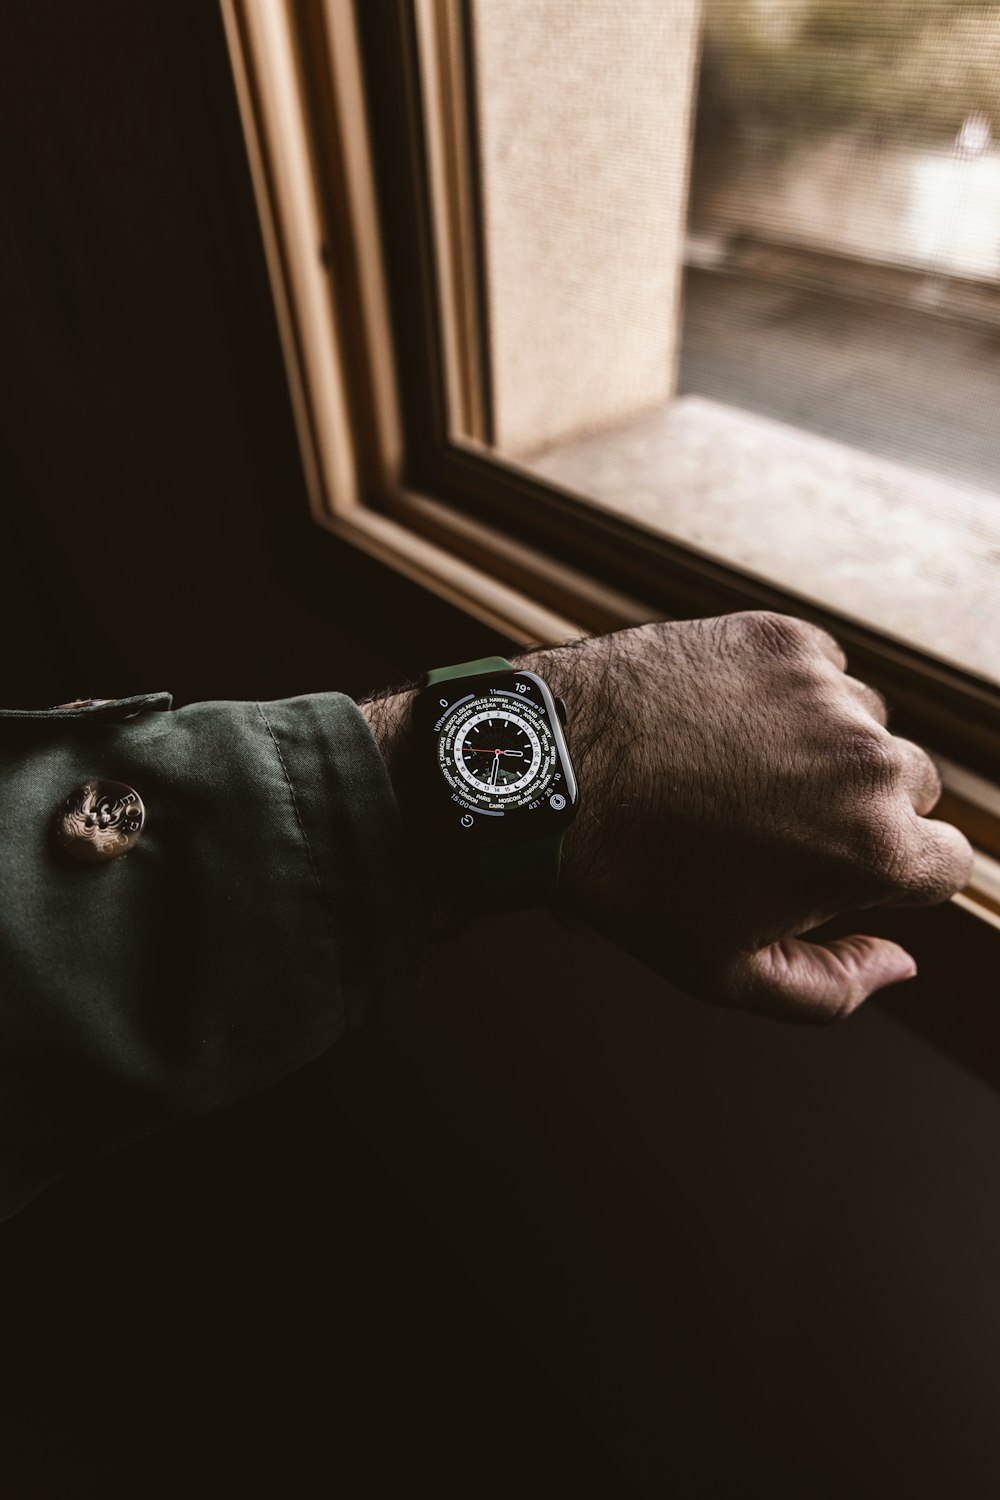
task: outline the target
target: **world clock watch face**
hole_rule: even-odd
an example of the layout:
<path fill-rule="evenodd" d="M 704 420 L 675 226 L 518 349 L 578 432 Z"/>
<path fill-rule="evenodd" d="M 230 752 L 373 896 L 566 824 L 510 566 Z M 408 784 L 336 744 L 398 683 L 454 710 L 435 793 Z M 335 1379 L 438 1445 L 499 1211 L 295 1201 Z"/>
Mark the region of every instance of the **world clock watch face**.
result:
<path fill-rule="evenodd" d="M 457 801 L 482 812 L 496 814 L 516 810 L 532 810 L 543 804 L 563 782 L 557 742 L 545 711 L 523 693 L 513 690 L 491 689 L 455 703 L 436 725 L 438 770 Z"/>

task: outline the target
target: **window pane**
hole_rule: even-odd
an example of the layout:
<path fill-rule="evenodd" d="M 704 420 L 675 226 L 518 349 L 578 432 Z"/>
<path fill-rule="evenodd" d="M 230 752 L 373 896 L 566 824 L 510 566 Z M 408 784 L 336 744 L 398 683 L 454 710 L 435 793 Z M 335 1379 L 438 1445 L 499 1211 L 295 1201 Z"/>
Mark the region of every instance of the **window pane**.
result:
<path fill-rule="evenodd" d="M 491 443 L 502 456 L 660 532 L 1000 683 L 1000 139 L 1000 7 L 941 0 L 629 0 L 474 0 L 470 10 L 475 204 L 480 229 Z"/>

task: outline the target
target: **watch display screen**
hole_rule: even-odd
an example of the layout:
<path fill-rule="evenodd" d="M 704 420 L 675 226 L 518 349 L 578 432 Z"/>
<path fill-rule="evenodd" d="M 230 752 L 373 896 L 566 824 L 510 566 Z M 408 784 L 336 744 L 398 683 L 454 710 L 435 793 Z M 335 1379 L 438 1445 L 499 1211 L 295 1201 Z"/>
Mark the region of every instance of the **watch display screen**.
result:
<path fill-rule="evenodd" d="M 473 807 L 495 811 L 533 807 L 546 793 L 558 771 L 556 741 L 545 714 L 526 697 L 496 689 L 484 695 L 473 696 L 453 707 L 438 731 L 437 755 L 440 772 L 452 790 Z"/>
<path fill-rule="evenodd" d="M 532 672 L 506 672 L 494 679 L 469 677 L 441 683 L 421 694 L 418 716 L 421 737 L 428 734 L 430 755 L 423 763 L 432 780 L 424 783 L 423 808 L 439 834 L 450 832 L 463 840 L 494 842 L 522 838 L 528 825 L 541 834 L 564 827 L 576 811 L 576 784 L 554 699 L 546 684 Z M 443 799 L 451 805 L 452 817 L 433 813 Z"/>

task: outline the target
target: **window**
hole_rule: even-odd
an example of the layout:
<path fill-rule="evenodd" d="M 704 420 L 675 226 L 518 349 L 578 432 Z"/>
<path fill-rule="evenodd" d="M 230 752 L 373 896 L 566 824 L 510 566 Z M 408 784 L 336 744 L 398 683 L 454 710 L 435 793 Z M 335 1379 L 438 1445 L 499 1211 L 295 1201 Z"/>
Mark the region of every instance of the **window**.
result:
<path fill-rule="evenodd" d="M 854 669 L 887 693 L 900 727 L 959 765 L 963 800 L 983 804 L 990 829 L 1000 747 L 1000 443 L 995 422 L 1000 156 L 992 151 L 999 31 L 992 8 L 940 0 L 868 6 L 853 0 L 442 0 L 223 0 L 317 517 L 521 639 L 543 639 L 650 618 L 762 607 L 790 610 L 822 622 L 846 641 Z"/>
<path fill-rule="evenodd" d="M 477 1 L 469 13 L 477 133 L 476 205 L 482 232 L 494 447 L 536 473 L 632 519 L 1000 684 L 1000 366 L 1000 151 L 991 150 L 991 109 L 1000 121 L 1000 87 L 980 71 L 991 54 L 1000 60 L 1000 20 L 979 5 L 865 6 L 839 0 L 706 0 L 698 49 L 698 4 Z"/>

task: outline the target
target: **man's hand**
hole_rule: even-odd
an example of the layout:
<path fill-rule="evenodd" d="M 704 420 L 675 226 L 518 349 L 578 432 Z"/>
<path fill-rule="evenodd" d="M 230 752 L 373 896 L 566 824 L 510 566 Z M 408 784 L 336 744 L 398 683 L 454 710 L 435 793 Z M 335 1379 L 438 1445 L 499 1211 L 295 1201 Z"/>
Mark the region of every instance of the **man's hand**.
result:
<path fill-rule="evenodd" d="M 830 635 L 798 619 L 767 613 L 747 613 L 697 621 L 656 624 L 529 655 L 516 664 L 540 673 L 569 705 L 568 736 L 581 787 L 581 813 L 566 838 L 560 907 L 595 927 L 696 996 L 788 1019 L 830 1020 L 851 1012 L 872 992 L 916 972 L 910 955 L 890 941 L 859 935 L 820 944 L 803 936 L 841 912 L 883 904 L 920 905 L 943 901 L 968 881 L 972 850 L 957 828 L 926 818 L 941 793 L 934 763 L 914 743 L 888 733 L 884 703 L 875 691 L 845 674 L 845 657 Z"/>

